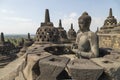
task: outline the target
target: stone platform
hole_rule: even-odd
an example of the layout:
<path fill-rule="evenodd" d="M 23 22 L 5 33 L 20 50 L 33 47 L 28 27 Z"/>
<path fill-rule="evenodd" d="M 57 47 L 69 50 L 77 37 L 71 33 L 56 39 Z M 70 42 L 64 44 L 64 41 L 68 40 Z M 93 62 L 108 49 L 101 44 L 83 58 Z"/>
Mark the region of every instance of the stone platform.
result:
<path fill-rule="evenodd" d="M 120 77 L 120 73 L 119 54 L 116 54 L 117 57 L 111 57 L 112 54 L 106 56 L 102 58 L 94 58 L 90 60 L 84 59 L 76 59 L 74 55 L 76 54 L 68 53 L 64 53 L 60 55 L 56 55 L 51 53 L 47 51 L 46 50 L 47 47 L 59 46 L 63 46 L 70 52 L 68 48 L 69 48 L 70 44 L 64 44 L 60 45 L 56 44 L 47 44 L 41 45 L 33 44 L 33 45 L 29 47 L 25 54 L 21 57 L 17 59 L 9 64 L 4 68 L 0 70 L 0 80 L 63 80 L 67 79 L 74 80 L 113 80 L 120 80 L 119 75 Z M 68 47 L 65 47 L 66 46 Z M 57 52 L 57 49 L 56 50 Z"/>
<path fill-rule="evenodd" d="M 71 75 L 72 79 L 79 80 L 98 80 L 98 79 L 103 72 L 103 68 L 95 64 L 91 61 L 86 59 L 75 59 L 71 61 L 70 61 L 68 65 L 67 64 L 68 68 L 68 69 Z"/>

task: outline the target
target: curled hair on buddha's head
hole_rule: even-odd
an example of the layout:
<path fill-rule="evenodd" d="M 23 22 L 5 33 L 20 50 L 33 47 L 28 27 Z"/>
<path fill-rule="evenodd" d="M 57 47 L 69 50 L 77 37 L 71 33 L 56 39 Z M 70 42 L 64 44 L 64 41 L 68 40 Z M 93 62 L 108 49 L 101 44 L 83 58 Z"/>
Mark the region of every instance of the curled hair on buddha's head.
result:
<path fill-rule="evenodd" d="M 86 27 L 88 27 L 88 29 L 91 23 L 91 16 L 88 16 L 90 15 L 86 12 L 84 12 L 78 19 L 78 25 L 81 19 L 82 20 L 85 22 Z"/>
<path fill-rule="evenodd" d="M 90 15 L 86 12 L 84 12 L 78 19 L 78 20 L 82 19 L 90 23 L 91 23 L 91 16 L 88 16 Z"/>

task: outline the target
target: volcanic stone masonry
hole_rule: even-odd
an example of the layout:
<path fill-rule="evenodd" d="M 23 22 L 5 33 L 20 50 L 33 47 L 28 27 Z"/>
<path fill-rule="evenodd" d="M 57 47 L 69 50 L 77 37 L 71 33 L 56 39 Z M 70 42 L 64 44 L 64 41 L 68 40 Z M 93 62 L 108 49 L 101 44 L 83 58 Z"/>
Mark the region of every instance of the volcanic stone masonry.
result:
<path fill-rule="evenodd" d="M 111 7 L 109 11 L 109 16 L 107 18 L 104 22 L 104 25 L 99 29 L 101 30 L 97 29 L 97 33 L 99 37 L 99 47 L 106 48 L 111 48 L 115 50 L 115 51 L 119 51 L 120 47 L 120 22 L 118 23 L 117 24 L 117 19 L 113 16 L 112 9 Z"/>
<path fill-rule="evenodd" d="M 108 29 L 106 27 L 99 30 L 97 32 L 99 39 L 101 39 L 100 43 L 102 44 L 102 41 L 104 45 L 101 47 L 108 46 L 103 50 L 107 51 L 105 53 L 106 55 L 102 56 L 95 56 L 96 58 L 91 57 L 86 59 L 84 56 L 80 54 L 80 55 L 78 53 L 82 53 L 82 51 L 86 52 L 86 54 L 89 54 L 89 51 L 96 50 L 98 50 L 97 48 L 95 49 L 93 48 L 98 46 L 98 44 L 95 44 L 97 41 L 95 33 L 90 32 L 89 28 L 91 20 L 90 16 L 87 15 L 89 14 L 85 12 L 78 20 L 79 22 L 79 26 L 82 30 L 82 35 L 78 37 L 79 42 L 77 43 L 78 47 L 74 49 L 77 49 L 78 55 L 84 57 L 80 57 L 83 59 L 79 59 L 75 54 L 71 48 L 71 47 L 73 43 L 72 41 L 68 43 L 60 43 L 61 39 L 59 38 L 63 38 L 65 37 L 60 37 L 65 34 L 66 34 L 63 28 L 62 27 L 62 23 L 60 19 L 59 23 L 59 27 L 55 28 L 52 22 L 50 22 L 49 10 L 47 9 L 46 8 L 45 15 L 45 20 L 38 29 L 36 33 L 36 40 L 31 46 L 27 47 L 26 52 L 21 57 L 10 63 L 3 68 L 0 69 L 0 80 L 120 80 L 120 56 L 119 52 L 115 52 L 112 50 L 107 50 L 106 48 L 113 47 L 113 44 L 111 47 L 111 43 L 113 43 L 114 47 L 118 47 L 119 50 L 120 45 L 118 42 L 119 38 L 118 38 L 120 34 L 106 33 L 105 35 L 104 31 Z M 74 39 L 75 42 L 76 33 L 74 29 L 73 30 L 73 26 L 71 23 L 71 28 L 68 33 L 68 35 L 72 36 L 72 37 L 68 37 L 68 39 Z M 111 19 L 106 21 L 113 26 L 115 23 L 117 26 L 115 19 L 112 15 L 112 9 L 110 9 L 110 14 L 108 18 Z M 4 36 L 2 32 L 1 36 L 1 40 L 0 46 L 5 44 L 7 43 L 2 44 L 4 41 Z M 27 44 L 31 41 L 30 36 L 30 34 L 28 34 Z M 119 29 L 119 26 L 114 27 L 114 28 L 109 26 L 111 29 L 111 31 L 117 28 Z M 65 33 L 61 35 L 60 35 L 61 29 Z M 115 42 L 111 41 L 111 36 L 112 36 Z M 98 54 L 104 53 L 103 52 L 104 51 L 99 50 L 101 53 Z M 101 30 L 104 30 L 102 34 Z M 106 54 L 108 51 L 110 53 Z M 87 24 L 83 26 L 83 24 Z M 85 30 L 87 32 L 83 32 Z M 97 53 L 96 51 L 94 52 Z"/>
<path fill-rule="evenodd" d="M 68 32 L 68 39 L 73 40 L 75 40 L 77 35 L 75 30 L 73 28 L 73 24 L 71 22 L 71 27 Z"/>
<path fill-rule="evenodd" d="M 63 21 L 59 20 L 59 25 L 58 30 L 59 32 L 60 42 L 67 42 L 68 40 L 67 34 L 63 27 L 62 26 L 62 22 Z"/>
<path fill-rule="evenodd" d="M 47 9 L 46 8 L 45 15 L 45 22 L 41 23 L 41 27 L 39 27 L 36 33 L 36 43 L 44 43 L 55 42 L 59 42 L 59 33 L 57 28 L 55 28 L 52 22 L 50 22 L 49 10 Z"/>

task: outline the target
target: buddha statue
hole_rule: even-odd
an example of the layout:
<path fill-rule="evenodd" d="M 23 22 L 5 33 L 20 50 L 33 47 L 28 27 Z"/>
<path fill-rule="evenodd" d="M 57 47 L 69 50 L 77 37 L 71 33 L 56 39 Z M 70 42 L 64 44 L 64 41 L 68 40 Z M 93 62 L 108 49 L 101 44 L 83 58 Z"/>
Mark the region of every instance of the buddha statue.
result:
<path fill-rule="evenodd" d="M 87 12 L 85 12 L 82 14 L 83 15 L 79 17 L 78 22 L 80 30 L 80 31 L 77 35 L 77 36 L 75 44 L 72 45 L 72 51 L 77 54 L 75 55 L 79 58 L 83 58 L 88 59 L 98 57 L 99 55 L 98 41 L 98 37 L 97 37 L 96 33 L 95 33 L 91 31 L 90 31 L 89 27 L 90 28 L 91 21 L 91 17 L 89 16 Z"/>

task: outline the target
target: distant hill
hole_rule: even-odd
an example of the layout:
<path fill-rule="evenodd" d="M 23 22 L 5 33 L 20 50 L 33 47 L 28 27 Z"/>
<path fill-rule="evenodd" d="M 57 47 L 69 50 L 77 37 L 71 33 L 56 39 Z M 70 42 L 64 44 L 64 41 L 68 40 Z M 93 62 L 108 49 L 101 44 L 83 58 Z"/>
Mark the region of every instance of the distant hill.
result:
<path fill-rule="evenodd" d="M 8 34 L 3 36 L 5 36 L 5 38 L 10 38 L 14 39 L 19 38 L 27 38 L 27 35 L 25 34 Z M 31 34 L 31 38 L 34 38 L 35 35 L 33 34 Z"/>

